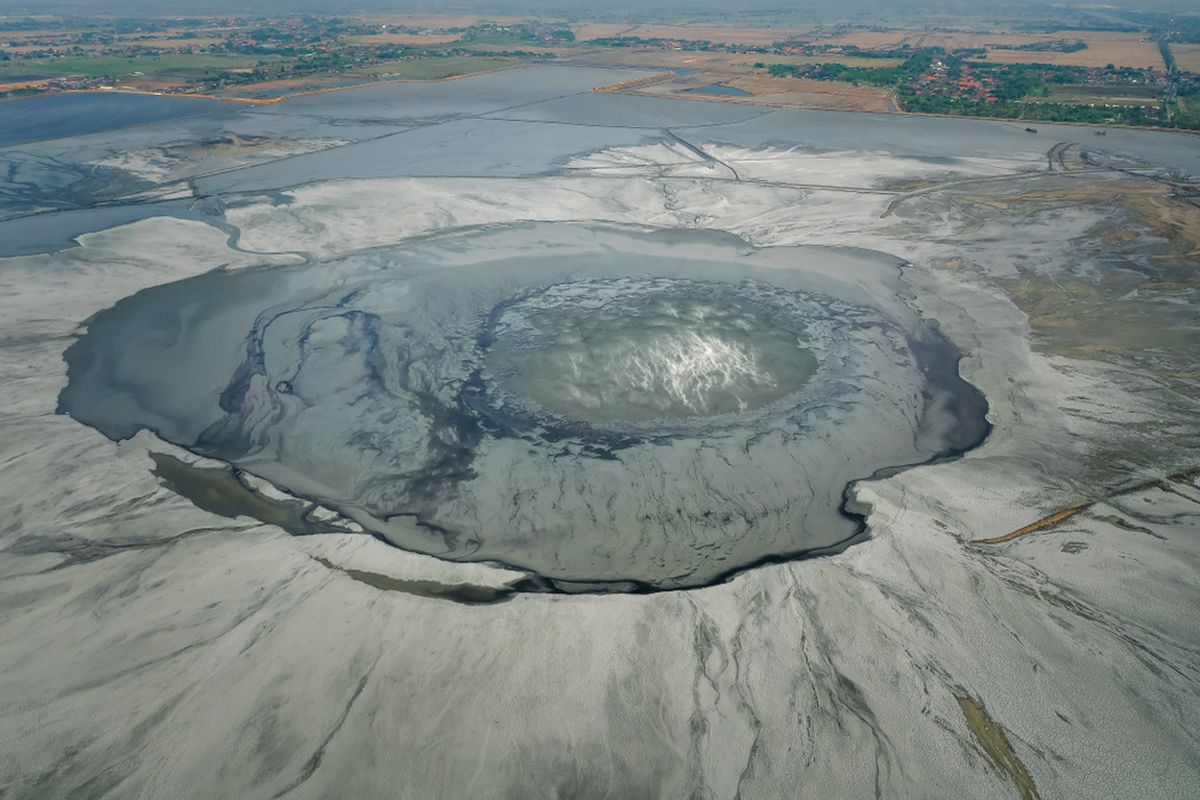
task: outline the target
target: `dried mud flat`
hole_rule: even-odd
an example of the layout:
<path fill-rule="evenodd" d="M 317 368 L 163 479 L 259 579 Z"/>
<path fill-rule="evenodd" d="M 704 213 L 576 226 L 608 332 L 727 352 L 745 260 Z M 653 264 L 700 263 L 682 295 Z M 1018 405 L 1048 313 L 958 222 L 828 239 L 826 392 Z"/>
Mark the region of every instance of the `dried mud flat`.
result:
<path fill-rule="evenodd" d="M 876 112 L 890 112 L 896 110 L 890 91 L 879 87 L 859 86 L 850 83 L 791 78 L 775 78 L 767 76 L 747 76 L 728 81 L 730 85 L 750 93 L 754 101 L 772 105 L 791 105 L 802 107 L 849 111 Z"/>
<path fill-rule="evenodd" d="M 854 85 L 848 82 L 772 77 L 750 71 L 750 63 L 726 57 L 700 60 L 693 58 L 678 59 L 687 71 L 683 76 L 674 72 L 662 73 L 653 80 L 647 79 L 645 85 L 619 85 L 619 90 L 653 97 L 671 97 L 696 101 L 828 110 L 893 113 L 898 110 L 891 90 L 878 87 Z"/>
<path fill-rule="evenodd" d="M 426 86 L 375 87 L 0 149 L 10 180 L 0 186 L 11 219 L 0 222 L 0 364 L 11 399 L 4 412 L 0 594 L 0 737 L 7 743 L 0 778 L 6 797 L 779 797 L 800 788 L 817 797 L 1186 797 L 1200 793 L 1200 634 L 1200 546 L 1197 145 L 1186 135 L 1042 125 L 1035 137 L 1007 123 L 755 107 L 592 92 L 651 72 L 546 66 Z M 737 382 L 678 384 L 714 392 L 675 423 L 706 444 L 674 466 L 729 488 L 747 419 L 779 418 L 808 373 L 755 369 L 787 348 L 738 315 L 747 302 L 783 309 L 765 288 L 793 275 L 830 282 L 932 329 L 961 354 L 954 372 L 986 399 L 987 438 L 931 463 L 840 477 L 844 512 L 862 521 L 862 534 L 838 553 L 768 559 L 698 588 L 550 594 L 541 572 L 383 540 L 353 518 L 380 494 L 311 492 L 315 479 L 360 490 L 388 448 L 435 455 L 436 475 L 463 487 L 483 477 L 520 490 L 487 495 L 488 520 L 512 550 L 548 529 L 515 519 L 578 499 L 564 487 L 623 480 L 630 433 L 662 397 L 642 376 L 633 329 L 663 331 L 664 308 L 695 319 L 713 289 L 693 283 L 697 263 L 728 277 L 761 258 L 772 279 L 721 289 L 726 316 L 681 351 L 763 390 L 750 398 Z M 124 365 L 91 364 L 101 378 L 138 377 L 134 428 L 111 438 L 57 410 L 71 380 L 63 353 L 137 306 Z M 885 369 L 879 354 L 921 347 L 859 313 L 858 348 L 831 362 L 878 399 L 853 405 L 863 413 L 921 405 L 925 371 Z M 704 510 L 670 485 L 636 482 L 626 490 L 676 520 Z M 848 423 L 823 440 L 867 464 L 884 433 Z M 583 353 L 626 364 L 563 393 L 559 367 Z M 471 510 L 412 473 L 394 479 L 447 516 Z M 495 423 L 474 433 L 443 415 L 442 392 Z M 753 489 L 793 493 L 799 472 L 763 469 Z M 798 441 L 773 422 L 748 439 L 783 454 Z M 351 414 L 378 416 L 348 452 L 337 428 Z M 261 161 L 271 148 L 254 136 L 322 144 Z M 575 306 L 614 295 L 608 330 Z M 428 403 L 406 401 L 402 414 L 378 402 L 421 386 Z M 638 267 L 644 239 L 666 248 L 654 270 Z M 468 264 L 476 241 L 509 267 Z M 283 451 L 272 451 L 276 427 L 300 421 Z M 663 440 L 636 451 L 651 461 L 677 444 Z M 203 331 L 239 340 L 205 349 Z M 79 416 L 111 409 L 100 392 Z M 593 249 L 620 263 L 573 261 Z M 561 425 L 553 416 L 586 418 L 591 429 Z M 324 414 L 336 394 L 352 411 Z M 455 324 L 417 326 L 435 312 Z M 619 419 L 605 402 L 623 391 Z M 170 170 L 146 167 L 165 152 Z"/>

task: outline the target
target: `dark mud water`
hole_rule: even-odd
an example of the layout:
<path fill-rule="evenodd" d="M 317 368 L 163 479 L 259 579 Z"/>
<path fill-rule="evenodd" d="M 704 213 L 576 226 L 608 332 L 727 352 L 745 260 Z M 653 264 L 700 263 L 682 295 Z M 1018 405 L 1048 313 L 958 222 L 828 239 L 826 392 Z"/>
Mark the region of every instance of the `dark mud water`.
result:
<path fill-rule="evenodd" d="M 549 224 L 486 229 L 420 240 L 324 263 L 211 273 L 140 292 L 95 317 L 66 355 L 70 373 L 60 410 L 118 440 L 146 428 L 175 444 L 227 462 L 337 510 L 396 546 L 453 560 L 498 562 L 530 571 L 537 589 L 638 591 L 705 585 L 753 564 L 838 548 L 861 533 L 861 520 L 843 508 L 848 483 L 887 470 L 954 455 L 978 443 L 987 432 L 985 401 L 957 372 L 958 351 L 903 301 L 897 260 L 880 254 L 827 248 L 753 248 L 725 234 Z"/>

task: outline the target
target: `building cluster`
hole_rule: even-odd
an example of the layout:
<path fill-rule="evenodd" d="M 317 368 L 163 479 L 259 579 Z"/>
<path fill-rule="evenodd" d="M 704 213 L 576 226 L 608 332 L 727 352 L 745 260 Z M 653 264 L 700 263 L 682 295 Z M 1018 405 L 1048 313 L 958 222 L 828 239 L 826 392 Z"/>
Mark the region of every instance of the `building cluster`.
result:
<path fill-rule="evenodd" d="M 920 75 L 914 82 L 914 91 L 915 95 L 940 96 L 955 100 L 963 100 L 972 102 L 995 103 L 999 101 L 996 92 L 998 81 L 997 75 L 981 70 L 972 70 L 968 65 L 958 65 L 953 68 L 942 60 L 935 60 L 927 72 Z"/>
<path fill-rule="evenodd" d="M 25 81 L 0 82 L 0 97 L 15 95 L 52 92 L 92 90 L 110 88 L 114 79 L 104 77 L 92 76 L 64 76 L 54 78 Z"/>
<path fill-rule="evenodd" d="M 1085 74 L 1082 83 L 1093 84 L 1117 84 L 1140 85 L 1160 89 L 1165 88 L 1168 83 L 1168 76 L 1165 70 L 1123 67 L 1108 66 L 1083 68 Z"/>

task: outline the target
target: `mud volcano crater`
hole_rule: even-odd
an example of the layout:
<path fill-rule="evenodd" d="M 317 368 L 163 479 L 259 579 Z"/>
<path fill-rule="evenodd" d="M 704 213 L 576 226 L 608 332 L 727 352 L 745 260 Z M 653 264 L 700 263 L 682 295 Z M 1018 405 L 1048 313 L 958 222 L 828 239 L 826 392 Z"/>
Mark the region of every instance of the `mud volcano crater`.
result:
<path fill-rule="evenodd" d="M 861 521 L 844 511 L 844 490 L 855 479 L 960 453 L 980 442 L 988 431 L 984 398 L 958 375 L 959 352 L 909 304 L 897 260 L 881 253 L 831 248 L 753 248 L 734 236 L 702 231 L 650 231 L 566 224 L 529 224 L 455 232 L 318 263 L 214 272 L 140 292 L 95 317 L 66 353 L 69 381 L 60 398 L 60 410 L 118 440 L 145 429 L 199 454 L 222 460 L 337 510 L 395 546 L 451 560 L 499 562 L 529 571 L 532 585 L 559 590 L 643 591 L 701 586 L 758 563 L 836 550 L 861 532 Z"/>
<path fill-rule="evenodd" d="M 481 340 L 482 362 L 490 396 L 501 398 L 498 415 L 564 430 L 575 426 L 582 435 L 607 431 L 623 436 L 676 434 L 686 430 L 710 430 L 722 424 L 739 425 L 760 409 L 800 390 L 817 369 L 817 358 L 807 346 L 807 319 L 820 309 L 811 297 L 748 281 L 738 285 L 680 279 L 630 277 L 567 282 L 537 289 L 499 305 L 490 315 Z"/>

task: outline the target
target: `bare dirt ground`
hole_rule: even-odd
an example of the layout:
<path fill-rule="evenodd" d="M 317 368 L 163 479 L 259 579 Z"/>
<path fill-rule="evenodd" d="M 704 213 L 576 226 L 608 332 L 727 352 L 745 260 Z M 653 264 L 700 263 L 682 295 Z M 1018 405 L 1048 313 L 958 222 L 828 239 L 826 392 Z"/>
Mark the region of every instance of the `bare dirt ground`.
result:
<path fill-rule="evenodd" d="M 740 98 L 773 105 L 795 105 L 807 107 L 855 111 L 886 112 L 895 110 L 890 100 L 890 93 L 887 89 L 871 86 L 856 86 L 848 82 L 822 81 L 794 78 L 776 78 L 760 75 L 749 75 L 731 80 L 727 84 L 751 93 L 752 98 Z"/>
<path fill-rule="evenodd" d="M 848 82 L 821 81 L 790 78 L 772 78 L 754 67 L 755 60 L 766 60 L 772 63 L 810 63 L 816 61 L 842 61 L 859 65 L 883 67 L 899 64 L 901 60 L 821 57 L 761 56 L 757 55 L 671 50 L 637 50 L 625 48 L 598 48 L 570 53 L 576 61 L 682 71 L 678 77 L 633 89 L 639 94 L 678 97 L 696 100 L 779 106 L 878 112 L 896 112 L 888 90 L 880 87 L 856 86 Z M 715 95 L 694 91 L 713 84 L 724 84 L 749 92 L 748 96 Z"/>
<path fill-rule="evenodd" d="M 577 62 L 674 70 L 680 73 L 677 77 L 633 89 L 639 94 L 678 97 L 696 100 L 764 105 L 877 112 L 893 112 L 897 110 L 886 88 L 854 85 L 848 82 L 821 81 L 791 78 L 772 78 L 753 65 L 760 60 L 776 63 L 803 63 L 837 61 L 859 66 L 882 67 L 901 63 L 900 59 L 877 59 L 762 55 L 672 50 L 617 48 L 595 48 L 572 51 L 569 55 Z M 696 90 L 713 84 L 724 84 L 750 93 L 746 96 L 707 94 Z"/>
<path fill-rule="evenodd" d="M 1171 50 L 1180 69 L 1195 72 L 1200 72 L 1200 44 L 1171 44 Z"/>
<path fill-rule="evenodd" d="M 1092 67 L 1103 67 L 1110 63 L 1118 66 L 1163 69 L 1165 65 L 1156 43 L 1136 34 L 1099 32 L 1073 32 L 1066 32 L 1062 38 L 1082 40 L 1088 44 L 1087 49 L 1069 53 L 994 49 L 989 52 L 987 60 L 1000 63 L 1044 63 L 1062 65 Z"/>
<path fill-rule="evenodd" d="M 689 100 L 771 106 L 885 113 L 897 111 L 888 91 L 879 87 L 856 86 L 847 82 L 821 81 L 749 75 L 732 78 L 711 73 L 699 73 L 679 79 L 664 81 L 633 89 L 636 93 L 650 96 L 683 98 Z M 694 89 L 719 82 L 750 93 L 744 96 L 712 94 L 698 92 Z"/>

